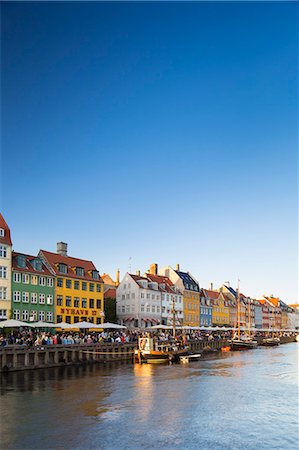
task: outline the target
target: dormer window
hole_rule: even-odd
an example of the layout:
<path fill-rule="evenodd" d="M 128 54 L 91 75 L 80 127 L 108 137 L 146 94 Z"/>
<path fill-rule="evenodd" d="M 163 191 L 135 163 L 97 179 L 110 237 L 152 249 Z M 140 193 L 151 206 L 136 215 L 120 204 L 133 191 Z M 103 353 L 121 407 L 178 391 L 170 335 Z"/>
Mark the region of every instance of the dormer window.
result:
<path fill-rule="evenodd" d="M 84 269 L 80 267 L 76 267 L 76 275 L 82 277 L 84 276 Z"/>
<path fill-rule="evenodd" d="M 1 228 L 0 229 L 0 237 L 4 237 L 5 235 L 5 230 Z"/>
<path fill-rule="evenodd" d="M 23 255 L 18 255 L 17 258 L 17 263 L 18 267 L 23 268 L 27 267 L 26 266 L 26 257 Z"/>
<path fill-rule="evenodd" d="M 34 259 L 32 262 L 33 268 L 38 271 L 42 271 L 42 261 L 38 259 Z"/>
<path fill-rule="evenodd" d="M 61 274 L 62 273 L 66 274 L 67 272 L 67 265 L 62 263 L 59 263 L 58 266 L 58 270 Z"/>
<path fill-rule="evenodd" d="M 93 270 L 92 273 L 92 278 L 95 279 L 99 279 L 99 275 L 98 271 Z"/>

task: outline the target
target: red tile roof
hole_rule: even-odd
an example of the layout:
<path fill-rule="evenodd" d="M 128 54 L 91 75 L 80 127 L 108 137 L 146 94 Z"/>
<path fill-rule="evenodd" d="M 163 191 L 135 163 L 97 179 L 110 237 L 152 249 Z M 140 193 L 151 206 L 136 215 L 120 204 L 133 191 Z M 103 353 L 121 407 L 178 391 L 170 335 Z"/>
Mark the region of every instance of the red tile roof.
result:
<path fill-rule="evenodd" d="M 92 262 L 93 261 L 89 261 L 68 256 L 63 256 L 59 254 L 50 252 L 44 250 L 40 250 L 41 255 L 45 258 L 52 268 L 57 276 L 63 276 L 78 279 L 84 279 L 90 281 L 103 283 L 103 281 L 99 275 L 99 279 L 93 279 L 91 271 L 98 271 Z M 58 271 L 58 265 L 59 263 L 67 265 L 67 273 L 62 273 Z M 84 269 L 84 276 L 80 276 L 75 273 L 73 269 L 77 267 Z"/>
<path fill-rule="evenodd" d="M 54 276 L 49 270 L 44 263 L 43 261 L 42 264 L 42 271 L 36 270 L 34 268 L 31 263 L 31 262 L 35 259 L 39 257 L 16 252 L 12 252 L 12 269 L 17 271 L 20 272 L 29 272 L 33 274 L 45 275 L 50 276 Z M 25 256 L 26 260 L 26 267 L 19 267 L 17 263 L 17 258 L 20 254 L 20 256 Z"/>
<path fill-rule="evenodd" d="M 1 213 L 0 214 L 0 228 L 4 229 L 4 235 L 2 238 L 0 235 L 0 243 L 8 245 L 12 245 L 10 230 L 8 226 Z"/>
<path fill-rule="evenodd" d="M 220 292 L 216 291 L 209 290 L 207 289 L 203 289 L 208 297 L 211 299 L 216 300 L 219 298 L 220 294 Z"/>
<path fill-rule="evenodd" d="M 104 291 L 104 296 L 105 300 L 107 298 L 116 298 L 116 289 L 111 288 L 109 289 L 105 292 Z"/>
<path fill-rule="evenodd" d="M 146 272 L 146 276 L 150 281 L 158 283 L 159 287 L 159 290 L 167 292 L 174 294 L 175 292 L 173 289 L 174 285 L 173 283 L 168 277 L 164 276 L 147 273 Z M 163 284 L 165 285 L 165 289 L 164 289 L 159 285 Z"/>

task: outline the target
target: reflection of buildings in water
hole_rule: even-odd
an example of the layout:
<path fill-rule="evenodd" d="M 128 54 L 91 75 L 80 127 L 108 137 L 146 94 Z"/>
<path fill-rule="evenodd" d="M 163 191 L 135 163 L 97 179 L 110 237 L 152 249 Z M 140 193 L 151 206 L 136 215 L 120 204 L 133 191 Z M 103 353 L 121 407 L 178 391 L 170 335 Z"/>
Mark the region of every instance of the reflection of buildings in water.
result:
<path fill-rule="evenodd" d="M 139 404 L 139 416 L 141 421 L 144 422 L 148 420 L 151 411 L 154 398 L 153 385 L 153 373 L 154 367 L 150 364 L 134 364 L 134 373 L 136 380 L 134 387 L 134 392 L 135 394 L 133 400 L 136 404 Z"/>

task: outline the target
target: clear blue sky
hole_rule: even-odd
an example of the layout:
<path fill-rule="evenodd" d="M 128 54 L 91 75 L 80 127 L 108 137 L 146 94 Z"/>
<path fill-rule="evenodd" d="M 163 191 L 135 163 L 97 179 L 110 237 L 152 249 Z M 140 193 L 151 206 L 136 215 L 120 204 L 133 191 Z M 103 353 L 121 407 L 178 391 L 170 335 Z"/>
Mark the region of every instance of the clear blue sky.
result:
<path fill-rule="evenodd" d="M 118 266 L 122 273 L 128 269 L 130 256 L 132 270 L 145 270 L 153 261 L 162 266 L 179 262 L 182 270 L 189 270 L 205 288 L 212 281 L 216 287 L 229 279 L 234 286 L 240 277 L 242 291 L 249 295 L 275 294 L 289 302 L 297 301 L 297 171 L 298 3 L 95 3 L 8 3 L 2 3 L 2 211 L 11 228 L 15 250 L 34 254 L 41 248 L 54 251 L 58 240 L 68 242 L 71 255 L 93 260 L 101 272 L 114 272 Z"/>

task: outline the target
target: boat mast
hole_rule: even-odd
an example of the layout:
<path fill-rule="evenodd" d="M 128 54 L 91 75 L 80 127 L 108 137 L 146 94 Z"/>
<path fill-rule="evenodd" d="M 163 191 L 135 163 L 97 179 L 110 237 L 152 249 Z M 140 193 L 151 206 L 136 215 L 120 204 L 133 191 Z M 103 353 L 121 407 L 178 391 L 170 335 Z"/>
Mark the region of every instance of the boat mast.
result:
<path fill-rule="evenodd" d="M 239 341 L 241 337 L 240 328 L 240 303 L 239 286 L 239 280 L 238 280 L 237 297 L 237 313 L 238 329 L 238 339 Z"/>
<path fill-rule="evenodd" d="M 173 337 L 175 338 L 176 333 L 175 324 L 175 309 L 174 300 L 174 296 L 172 296 L 172 304 L 173 320 Z"/>
<path fill-rule="evenodd" d="M 250 338 L 251 335 L 251 300 L 252 299 L 248 298 L 249 315 L 248 322 L 248 334 Z"/>

